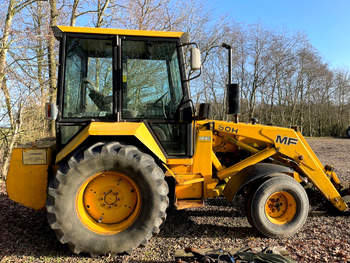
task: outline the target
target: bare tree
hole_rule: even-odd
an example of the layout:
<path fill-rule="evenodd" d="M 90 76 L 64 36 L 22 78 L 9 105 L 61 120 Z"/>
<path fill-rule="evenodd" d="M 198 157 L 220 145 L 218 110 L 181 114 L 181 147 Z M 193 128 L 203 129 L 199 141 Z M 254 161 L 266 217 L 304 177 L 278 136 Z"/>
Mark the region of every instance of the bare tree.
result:
<path fill-rule="evenodd" d="M 6 74 L 7 74 L 9 69 L 7 66 L 7 57 L 11 44 L 12 23 L 13 23 L 14 16 L 20 12 L 25 8 L 39 0 L 25 0 L 21 1 L 15 0 L 9 0 L 8 5 L 6 17 L 2 29 L 2 37 L 0 40 L 0 88 L 4 95 L 5 100 L 6 104 L 6 114 L 9 119 L 11 134 L 10 142 L 6 151 L 5 150 L 4 159 L 5 160 L 1 169 L 1 172 L 4 176 L 7 172 L 8 164 L 8 159 L 11 154 L 21 123 L 19 118 L 20 114 L 16 115 L 14 113 L 14 105 L 12 101 L 10 91 L 7 84 Z M 18 110 L 19 114 L 20 113 L 21 106 Z"/>
<path fill-rule="evenodd" d="M 48 58 L 49 80 L 49 101 L 50 103 L 54 103 L 56 99 L 56 86 L 57 80 L 56 76 L 57 72 L 56 67 L 57 62 L 55 50 L 55 38 L 53 33 L 50 29 L 50 31 L 48 39 Z M 56 0 L 49 0 L 50 8 L 50 25 L 51 29 L 56 25 L 57 27 L 57 19 L 58 15 L 57 4 Z M 54 122 L 50 122 L 49 131 L 50 129 L 51 135 L 52 136 L 56 135 L 55 134 L 55 127 Z"/>

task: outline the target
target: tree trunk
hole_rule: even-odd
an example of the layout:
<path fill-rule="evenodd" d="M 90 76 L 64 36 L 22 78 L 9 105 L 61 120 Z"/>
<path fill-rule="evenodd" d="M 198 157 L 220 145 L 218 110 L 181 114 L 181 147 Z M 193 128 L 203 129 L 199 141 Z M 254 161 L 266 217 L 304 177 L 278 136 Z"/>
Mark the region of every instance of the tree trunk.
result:
<path fill-rule="evenodd" d="M 49 75 L 49 102 L 51 103 L 55 103 L 56 97 L 56 85 L 57 81 L 56 74 L 56 65 L 55 44 L 55 38 L 53 33 L 51 29 L 50 32 L 48 43 L 48 53 Z M 58 14 L 57 11 L 56 0 L 50 0 L 50 26 L 51 28 L 57 25 L 57 18 Z M 55 135 L 55 125 L 53 120 L 49 124 L 49 130 L 50 136 L 54 137 Z"/>
<path fill-rule="evenodd" d="M 74 1 L 71 13 L 70 22 L 70 26 L 75 26 L 77 17 L 77 9 L 79 2 L 79 0 L 74 0 Z"/>
<path fill-rule="evenodd" d="M 1 168 L 0 173 L 1 174 L 3 179 L 6 179 L 10 162 L 10 158 L 20 131 L 21 127 L 21 107 L 20 105 L 19 112 L 17 117 L 17 121 L 13 124 L 14 126 L 12 130 L 12 135 L 9 136 L 11 136 L 9 145 L 7 151 L 5 151 L 4 156 L 4 161 Z"/>
<path fill-rule="evenodd" d="M 12 112 L 12 106 L 10 94 L 7 86 L 6 83 L 5 75 L 6 71 L 6 58 L 9 47 L 9 38 L 12 25 L 13 18 L 15 13 L 15 9 L 16 1 L 14 0 L 10 0 L 9 2 L 8 9 L 3 30 L 3 35 L 0 41 L 0 88 L 4 94 L 7 109 L 7 113 L 9 117 L 10 121 L 11 128 L 13 128 L 14 120 Z"/>

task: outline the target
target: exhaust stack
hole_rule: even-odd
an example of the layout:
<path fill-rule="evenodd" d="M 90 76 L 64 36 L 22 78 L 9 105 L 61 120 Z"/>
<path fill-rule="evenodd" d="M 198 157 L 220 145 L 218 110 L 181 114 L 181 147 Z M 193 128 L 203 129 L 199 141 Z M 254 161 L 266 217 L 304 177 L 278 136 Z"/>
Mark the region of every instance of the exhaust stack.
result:
<path fill-rule="evenodd" d="M 237 123 L 239 122 L 240 108 L 240 92 L 239 85 L 236 83 L 232 83 L 232 47 L 229 45 L 225 43 L 224 42 L 221 46 L 228 50 L 228 83 L 226 87 L 226 114 L 233 114 L 235 122 Z"/>

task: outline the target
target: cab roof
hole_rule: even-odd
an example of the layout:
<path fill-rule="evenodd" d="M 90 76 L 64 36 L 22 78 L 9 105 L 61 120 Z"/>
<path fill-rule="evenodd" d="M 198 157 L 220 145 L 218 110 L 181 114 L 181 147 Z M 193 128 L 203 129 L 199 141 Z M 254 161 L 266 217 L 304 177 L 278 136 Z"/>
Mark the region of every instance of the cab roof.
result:
<path fill-rule="evenodd" d="M 53 27 L 53 31 L 56 38 L 60 38 L 62 35 L 62 33 L 70 33 L 93 34 L 114 35 L 137 36 L 153 37 L 176 38 L 181 38 L 184 33 L 182 32 L 157 31 L 143 30 L 134 30 L 122 29 L 100 28 L 83 27 L 61 26 L 62 25 Z"/>

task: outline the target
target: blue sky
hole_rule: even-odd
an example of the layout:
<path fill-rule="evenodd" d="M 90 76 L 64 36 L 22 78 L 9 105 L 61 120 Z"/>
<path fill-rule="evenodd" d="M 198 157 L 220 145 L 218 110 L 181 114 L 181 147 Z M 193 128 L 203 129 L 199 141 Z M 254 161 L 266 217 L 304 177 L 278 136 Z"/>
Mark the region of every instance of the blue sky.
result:
<path fill-rule="evenodd" d="M 253 24 L 257 23 L 262 24 L 265 28 L 279 31 L 284 30 L 291 33 L 296 32 L 304 32 L 309 39 L 311 44 L 317 49 L 324 60 L 333 68 L 341 67 L 350 69 L 350 0 L 277 0 L 211 0 L 207 2 L 214 11 L 214 16 L 227 15 L 237 22 L 245 24 Z"/>

